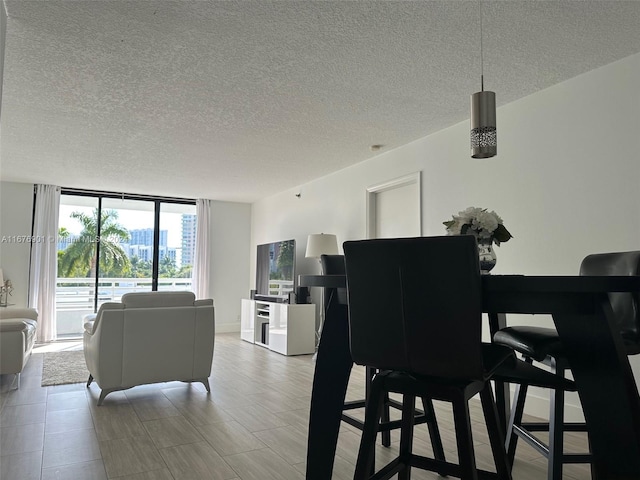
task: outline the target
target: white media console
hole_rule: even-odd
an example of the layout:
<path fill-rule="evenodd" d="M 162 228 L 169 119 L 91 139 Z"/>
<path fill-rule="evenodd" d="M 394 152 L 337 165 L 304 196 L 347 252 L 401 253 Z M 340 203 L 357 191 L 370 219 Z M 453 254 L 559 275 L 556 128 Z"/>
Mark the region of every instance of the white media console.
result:
<path fill-rule="evenodd" d="M 262 346 L 284 355 L 314 354 L 315 350 L 315 315 L 316 309 L 314 304 L 294 304 L 278 303 L 258 300 L 242 299 L 241 312 L 241 336 L 242 340 Z"/>

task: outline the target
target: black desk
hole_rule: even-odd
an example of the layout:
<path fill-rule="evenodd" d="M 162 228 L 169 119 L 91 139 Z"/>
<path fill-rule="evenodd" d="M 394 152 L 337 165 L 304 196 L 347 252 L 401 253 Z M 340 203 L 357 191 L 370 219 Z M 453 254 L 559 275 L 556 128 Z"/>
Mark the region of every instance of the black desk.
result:
<path fill-rule="evenodd" d="M 640 398 L 632 372 L 612 315 L 607 293 L 613 291 L 640 291 L 640 277 L 538 276 L 510 276 L 488 275 L 483 277 L 483 310 L 489 314 L 491 331 L 506 326 L 505 313 L 551 314 L 567 353 L 590 432 L 596 479 L 640 479 Z M 338 303 L 336 294 L 326 307 L 325 321 L 318 349 L 311 402 L 306 480 L 327 480 L 331 478 L 342 409 L 352 364 L 349 348 L 348 317 L 347 307 Z M 334 288 L 345 287 L 345 276 L 300 275 L 300 286 Z M 498 394 L 503 420 L 508 410 L 506 392 L 503 388 Z"/>

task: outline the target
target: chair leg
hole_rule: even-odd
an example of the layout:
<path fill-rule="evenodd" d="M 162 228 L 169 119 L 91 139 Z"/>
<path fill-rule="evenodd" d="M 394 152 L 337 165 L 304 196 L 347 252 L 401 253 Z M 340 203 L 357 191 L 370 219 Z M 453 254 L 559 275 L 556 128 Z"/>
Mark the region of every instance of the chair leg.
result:
<path fill-rule="evenodd" d="M 461 395 L 452 401 L 457 447 L 462 480 L 477 480 L 478 476 L 475 461 L 475 456 L 473 447 L 469 407 L 467 400 Z"/>
<path fill-rule="evenodd" d="M 427 425 L 434 455 L 435 460 L 446 461 L 441 437 L 435 414 L 435 410 L 431 398 L 422 397 L 422 403 L 426 418 L 427 418 Z"/>
<path fill-rule="evenodd" d="M 518 440 L 518 436 L 515 431 L 514 426 L 521 426 L 525 402 L 529 384 L 523 383 L 518 385 L 517 385 L 505 437 L 505 447 L 509 464 L 512 468 L 515 460 L 515 454 Z M 529 357 L 523 357 L 524 361 L 529 364 L 532 364 L 533 360 Z"/>
<path fill-rule="evenodd" d="M 117 389 L 102 389 L 97 404 L 97 406 L 102 406 L 104 401 L 104 400 L 109 393 L 111 393 Z"/>
<path fill-rule="evenodd" d="M 564 423 L 564 391 L 560 389 L 555 390 L 551 389 L 550 394 L 549 440 L 548 468 L 548 472 L 547 476 L 548 480 L 561 480 L 563 468 L 563 445 Z M 552 370 L 556 375 L 564 377 L 564 368 L 559 368 L 555 360 L 552 360 Z"/>
<path fill-rule="evenodd" d="M 369 479 L 373 468 L 376 438 L 380 419 L 382 415 L 383 404 L 385 396 L 384 385 L 386 373 L 379 373 L 372 381 L 367 404 L 365 411 L 365 420 L 359 449 L 354 476 L 354 480 L 362 480 Z"/>
<path fill-rule="evenodd" d="M 372 380 L 378 371 L 377 369 L 366 365 L 365 370 L 366 379 L 365 386 L 365 398 L 370 398 L 371 384 Z M 384 406 L 382 415 L 381 420 L 383 422 L 388 422 L 390 419 L 389 394 L 388 396 L 388 392 L 385 396 Z M 388 430 L 380 432 L 382 433 L 382 442 L 383 446 L 389 447 L 391 444 L 391 432 Z"/>
<path fill-rule="evenodd" d="M 412 448 L 415 419 L 415 396 L 406 394 L 403 399 L 400 442 L 399 453 L 400 460 L 403 465 L 402 469 L 398 473 L 398 480 L 410 480 L 411 474 L 411 466 L 410 462 L 412 454 Z"/>
<path fill-rule="evenodd" d="M 377 373 L 377 369 L 374 368 L 366 365 L 365 370 L 365 398 L 369 398 L 371 394 L 371 391 L 372 383 L 376 373 Z"/>
<path fill-rule="evenodd" d="M 507 452 L 507 457 L 511 466 L 513 466 L 518 439 L 519 438 L 515 431 L 514 426 L 521 426 L 526 397 L 528 389 L 528 384 L 519 384 L 516 388 L 514 400 L 506 433 L 505 447 Z"/>
<path fill-rule="evenodd" d="M 486 382 L 485 388 L 480 392 L 483 411 L 497 474 L 499 479 L 506 480 L 511 480 L 511 467 L 507 458 L 502 432 L 499 425 L 498 418 L 497 407 L 492 393 L 491 382 Z"/>
<path fill-rule="evenodd" d="M 93 377 L 90 373 L 87 381 L 86 386 L 88 389 L 89 387 L 93 381 L 94 378 Z"/>
<path fill-rule="evenodd" d="M 211 392 L 211 390 L 208 378 L 206 378 L 197 380 L 203 384 L 208 394 L 209 393 Z"/>
<path fill-rule="evenodd" d="M 389 403 L 390 399 L 388 393 L 385 394 L 383 409 L 382 413 L 381 422 L 390 422 L 390 408 Z M 383 446 L 388 447 L 391 445 L 391 434 L 390 430 L 385 430 L 381 432 Z"/>
<path fill-rule="evenodd" d="M 373 367 L 367 366 L 365 368 L 366 379 L 365 384 L 365 399 L 371 398 L 372 383 L 375 376 L 379 370 Z M 375 447 L 372 453 L 370 473 L 371 477 L 375 472 Z M 382 432 L 383 436 L 382 437 L 384 446 L 390 446 L 390 431 L 385 438 L 385 432 Z M 389 417 L 388 392 L 385 397 L 385 404 L 383 408 L 385 408 L 387 415 L 387 420 Z M 385 439 L 387 440 L 388 444 L 385 444 Z M 384 419 L 384 409 L 382 414 Z"/>
<path fill-rule="evenodd" d="M 597 478 L 597 474 L 595 466 L 595 464 L 592 460 L 590 463 L 590 469 L 591 477 L 592 479 Z M 593 449 L 592 451 L 591 438 L 590 434 L 587 430 L 587 434 L 588 450 L 589 454 L 592 455 Z"/>

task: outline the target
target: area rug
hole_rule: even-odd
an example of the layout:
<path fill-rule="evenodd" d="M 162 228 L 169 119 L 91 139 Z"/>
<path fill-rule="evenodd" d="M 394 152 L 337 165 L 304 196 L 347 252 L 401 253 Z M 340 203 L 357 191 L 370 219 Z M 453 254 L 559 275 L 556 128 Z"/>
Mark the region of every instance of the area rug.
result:
<path fill-rule="evenodd" d="M 89 374 L 85 364 L 84 353 L 81 349 L 77 351 L 72 351 L 52 352 L 44 353 L 42 381 L 41 386 L 58 385 L 76 383 L 83 383 L 87 381 Z"/>

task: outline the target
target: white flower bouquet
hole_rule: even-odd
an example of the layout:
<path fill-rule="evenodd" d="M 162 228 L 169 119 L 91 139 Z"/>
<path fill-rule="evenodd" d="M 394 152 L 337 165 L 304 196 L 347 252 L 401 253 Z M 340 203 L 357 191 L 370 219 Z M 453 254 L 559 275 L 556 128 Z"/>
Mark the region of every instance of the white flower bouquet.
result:
<path fill-rule="evenodd" d="M 507 242 L 512 236 L 508 230 L 504 227 L 502 218 L 497 215 L 495 211 L 488 211 L 487 209 L 475 207 L 470 207 L 465 210 L 457 213 L 459 215 L 453 215 L 452 220 L 443 222 L 446 227 L 447 235 L 456 235 L 471 234 L 476 236 L 479 242 L 483 241 L 488 241 L 494 243 L 498 246 L 503 242 Z"/>

